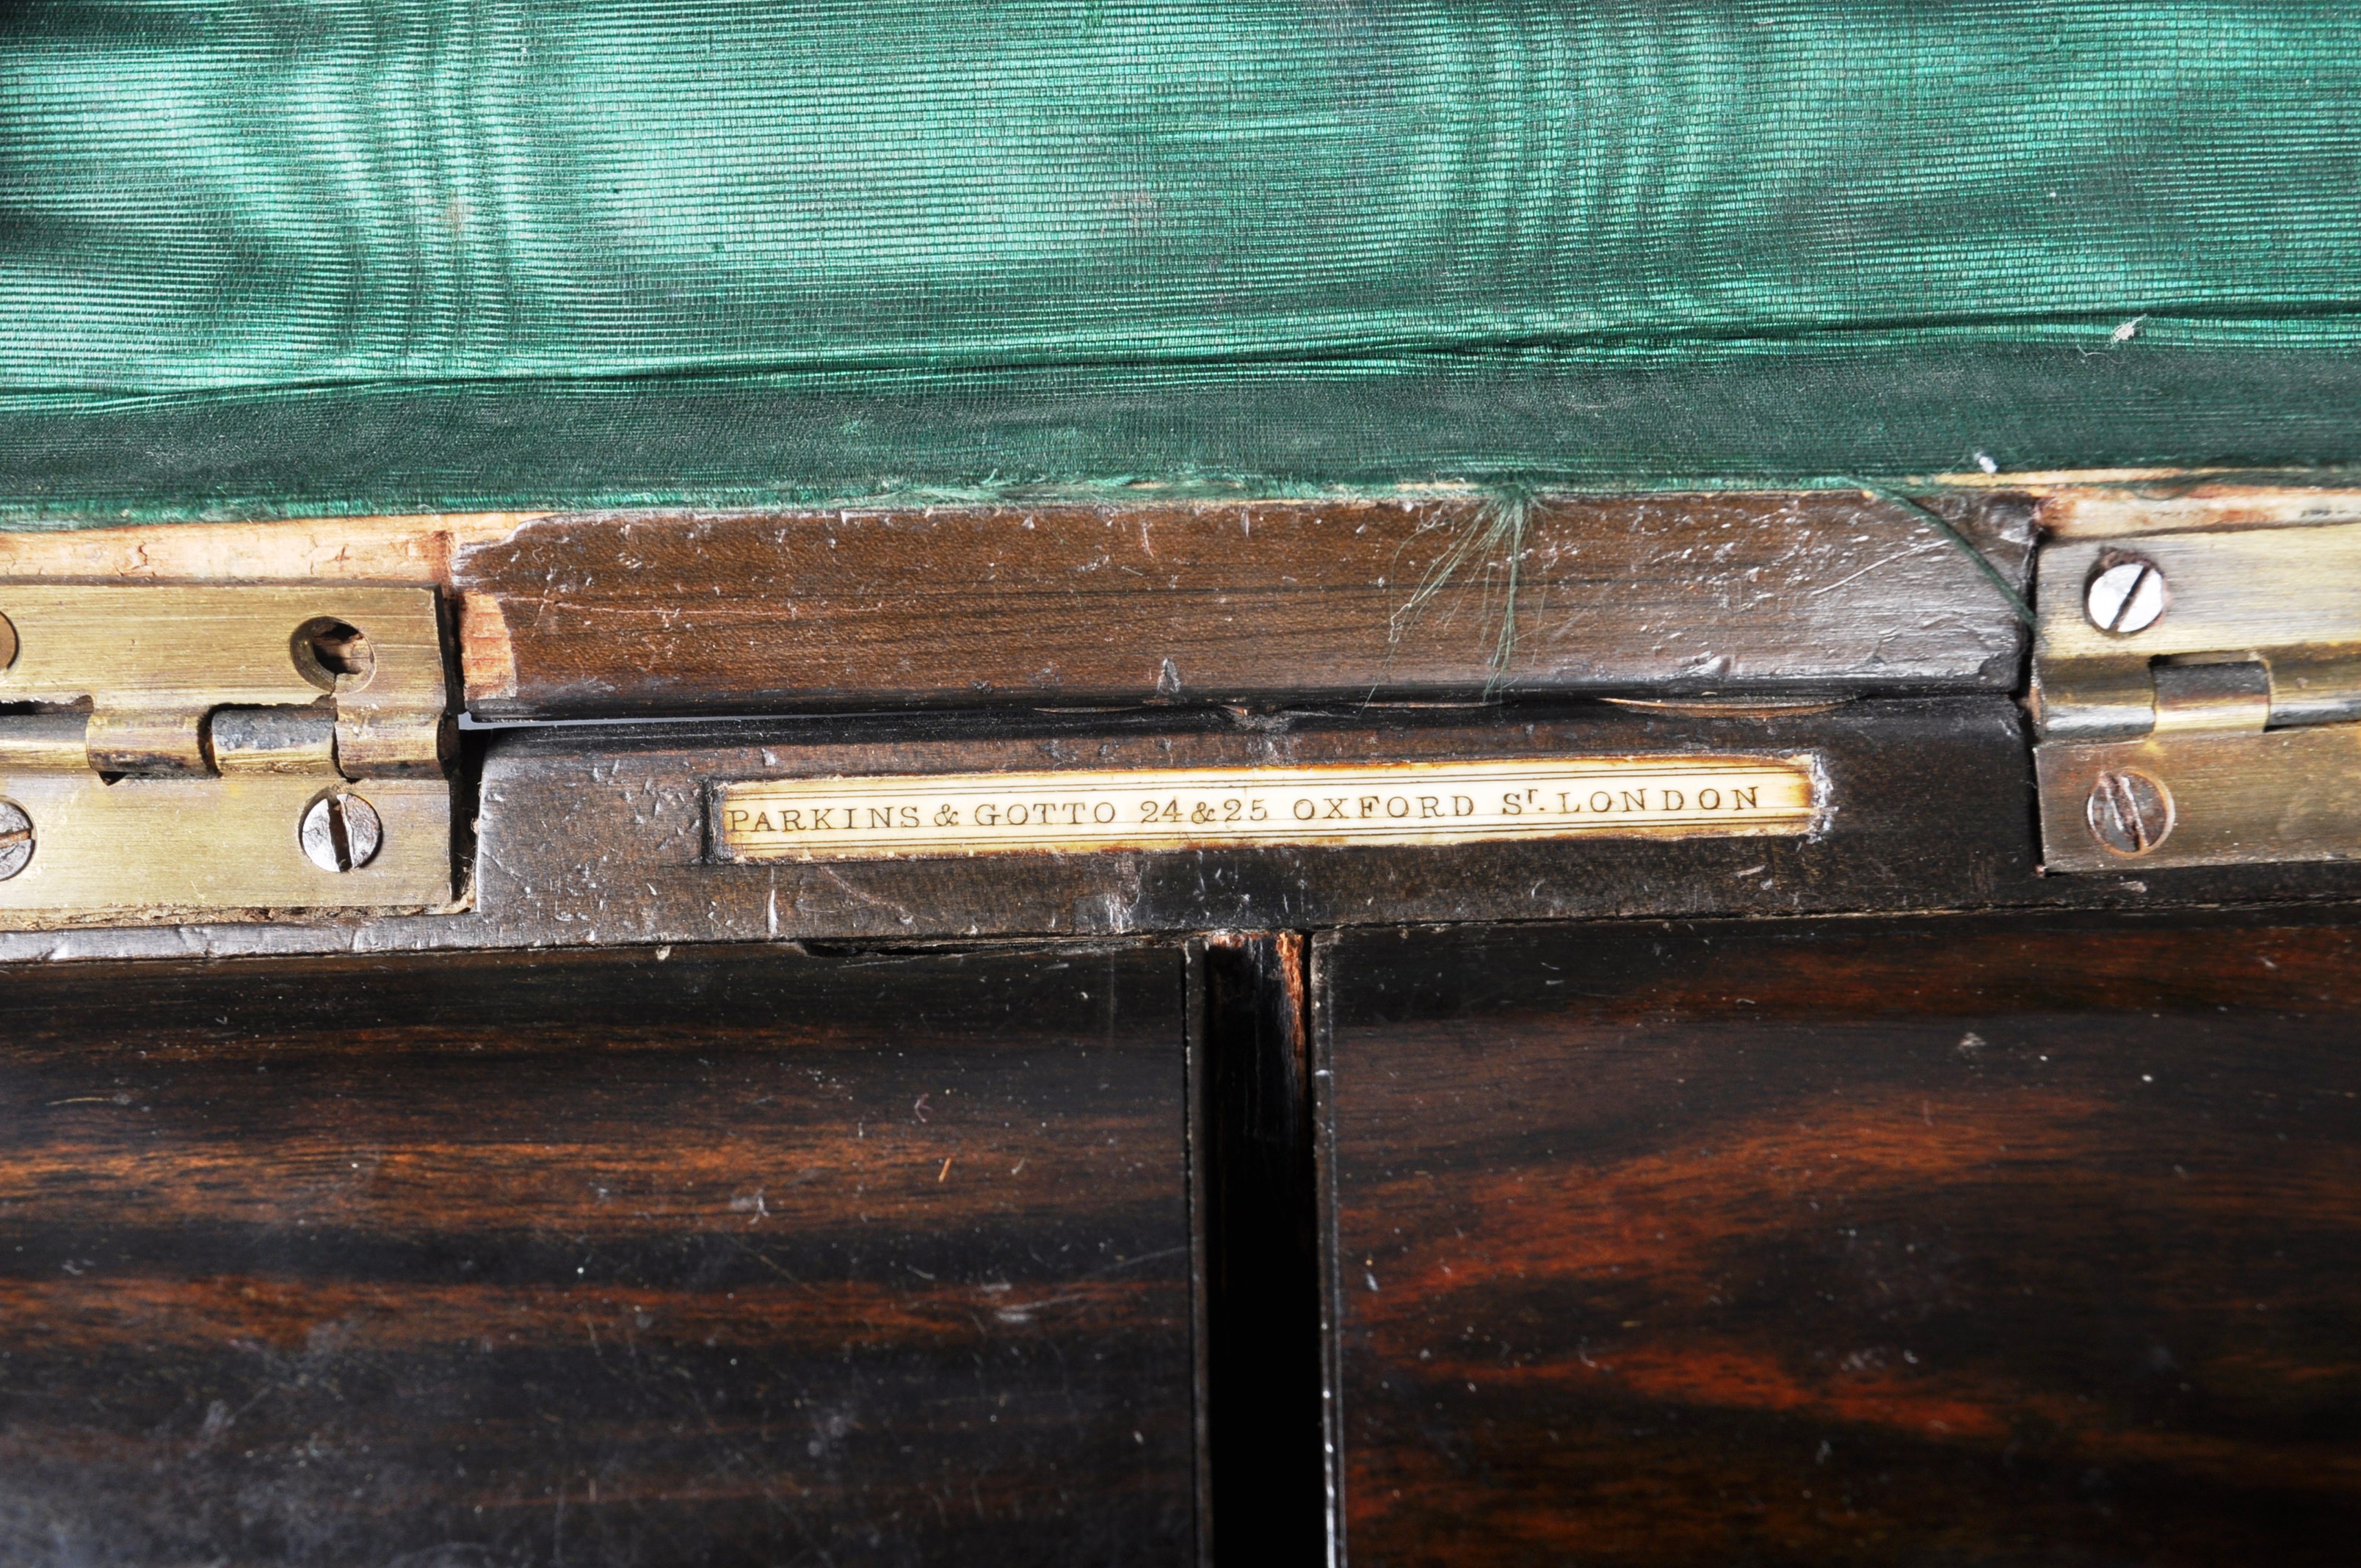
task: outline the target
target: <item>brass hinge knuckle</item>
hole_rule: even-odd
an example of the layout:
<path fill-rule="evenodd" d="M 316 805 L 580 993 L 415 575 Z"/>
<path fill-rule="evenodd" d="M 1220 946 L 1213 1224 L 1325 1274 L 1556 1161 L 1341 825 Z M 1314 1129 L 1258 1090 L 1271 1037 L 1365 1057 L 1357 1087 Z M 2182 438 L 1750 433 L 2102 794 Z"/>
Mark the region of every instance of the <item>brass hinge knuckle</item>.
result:
<path fill-rule="evenodd" d="M 455 719 L 440 608 L 433 589 L 359 587 L 103 585 L 0 582 L 0 832 L 22 835 L 0 848 L 0 922 L 18 924 L 189 911 L 428 907 L 448 903 L 453 880 L 449 773 Z"/>
<path fill-rule="evenodd" d="M 355 781 L 379 776 L 436 776 L 443 773 L 451 723 L 445 715 L 406 714 L 389 723 L 374 715 L 346 717 L 330 705 L 41 712 L 0 717 L 0 772 L 85 771 L 105 777 L 217 776 L 244 773 L 298 773 Z"/>
<path fill-rule="evenodd" d="M 2346 859 L 2361 854 L 2361 522 L 2334 521 L 2277 527 L 2147 533 L 2121 540 L 2053 540 L 2038 553 L 2033 705 L 2041 740 L 2036 751 L 2046 864 L 2054 871 L 2081 871 Z"/>

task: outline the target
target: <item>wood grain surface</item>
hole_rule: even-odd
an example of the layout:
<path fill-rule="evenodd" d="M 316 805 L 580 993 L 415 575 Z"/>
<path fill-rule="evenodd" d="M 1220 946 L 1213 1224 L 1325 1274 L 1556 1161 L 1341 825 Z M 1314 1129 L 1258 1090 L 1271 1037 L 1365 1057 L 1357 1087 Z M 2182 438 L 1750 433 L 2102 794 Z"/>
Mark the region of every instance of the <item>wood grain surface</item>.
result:
<path fill-rule="evenodd" d="M 910 703 L 1241 701 L 1485 691 L 2008 691 L 2015 685 L 2024 634 L 2009 606 L 1955 541 L 1892 500 L 1835 492 L 1552 498 L 1507 510 L 1477 495 L 1289 502 L 968 507 L 789 514 L 577 516 L 523 522 L 509 536 L 457 546 L 450 584 L 465 599 L 470 708 L 484 718 L 584 717 Z M 2000 569 L 2021 582 L 2031 538 L 2029 498 L 2002 491 L 1935 499 Z"/>
<path fill-rule="evenodd" d="M 482 761 L 474 912 L 324 926 L 238 924 L 110 931 L 0 932 L 0 960 L 325 947 L 572 945 L 765 938 L 884 940 L 1006 935 L 1101 936 L 1401 922 L 1960 905 L 2065 888 L 2034 876 L 2030 778 L 2021 712 L 2004 697 L 1887 700 L 1758 719 L 1642 714 L 1596 703 L 1504 709 L 1458 707 L 1275 714 L 881 715 L 723 726 L 558 727 L 496 734 Z M 1807 837 L 1624 838 L 1405 847 L 1258 847 L 811 862 L 717 861 L 708 853 L 712 786 L 730 780 L 1083 768 L 1183 768 L 1692 751 L 1812 752 L 1827 773 L 1831 816 L 1825 830 Z M 2294 868 L 2295 874 L 2356 879 L 2361 868 Z M 2256 868 L 2257 881 L 2275 885 L 2288 868 Z"/>
<path fill-rule="evenodd" d="M 1324 944 L 1317 967 L 1326 1003 L 1345 1504 L 1353 1564 L 2350 1563 L 2361 1532 L 2361 934 L 2351 915 L 2098 922 L 2084 918 L 1349 934 Z"/>
<path fill-rule="evenodd" d="M 10 976 L 0 1091 L 0 1562 L 31 1565 L 334 1564 L 445 1568 L 821 1563 L 1180 1563 L 1196 1560 L 1181 956 L 1173 948 L 825 959 L 774 949 L 87 968 Z"/>

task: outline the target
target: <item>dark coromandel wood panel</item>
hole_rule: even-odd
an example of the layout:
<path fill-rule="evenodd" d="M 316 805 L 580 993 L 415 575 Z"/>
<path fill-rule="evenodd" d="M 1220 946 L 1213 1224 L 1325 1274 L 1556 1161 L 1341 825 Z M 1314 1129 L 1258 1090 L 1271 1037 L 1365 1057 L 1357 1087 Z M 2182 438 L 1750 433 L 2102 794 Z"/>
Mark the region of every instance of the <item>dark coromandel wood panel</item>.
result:
<path fill-rule="evenodd" d="M 2284 915 L 2180 923 L 2084 917 L 1370 934 L 1336 938 L 1317 959 L 1327 1004 L 1344 1486 L 1353 1564 L 2352 1563 L 2361 1533 L 2361 927 Z"/>
<path fill-rule="evenodd" d="M 1172 948 L 887 959 L 744 948 L 585 956 L 58 968 L 8 975 L 0 1081 L 0 1560 L 12 1564 L 402 1564 L 409 1568 L 945 1563 L 1181 1563 L 1195 1556 L 1183 955 Z"/>
<path fill-rule="evenodd" d="M 481 718 L 585 717 L 907 703 L 1361 700 L 1375 692 L 1598 691 L 2008 691 L 2016 684 L 2023 630 L 1971 555 L 1910 509 L 1855 490 L 1768 494 L 1550 497 L 1521 510 L 1514 525 L 1476 494 L 1307 501 L 1012 505 L 767 514 L 598 514 L 543 519 L 457 555 L 451 584 L 464 597 L 468 707 Z M 1957 494 L 1931 498 L 2005 575 L 2021 576 L 2030 539 L 2030 497 Z M 1514 594 L 1518 634 L 1503 641 L 1501 617 Z"/>

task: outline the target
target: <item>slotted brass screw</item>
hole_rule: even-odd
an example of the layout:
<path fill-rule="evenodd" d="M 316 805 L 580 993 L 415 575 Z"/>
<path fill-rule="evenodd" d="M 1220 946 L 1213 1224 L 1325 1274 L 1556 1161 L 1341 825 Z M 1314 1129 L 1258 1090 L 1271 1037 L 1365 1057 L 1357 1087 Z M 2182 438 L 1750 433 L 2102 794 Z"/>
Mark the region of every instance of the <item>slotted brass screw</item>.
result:
<path fill-rule="evenodd" d="M 2169 794 L 2157 779 L 2128 769 L 2102 773 L 2095 781 L 2086 812 L 2091 831 L 2108 850 L 2126 857 L 2151 851 L 2169 835 L 2174 822 Z"/>
<path fill-rule="evenodd" d="M 13 803 L 0 802 L 0 881 L 7 880 L 20 873 L 29 862 L 35 850 L 35 832 L 29 817 Z"/>
<path fill-rule="evenodd" d="M 2136 558 L 2120 561 L 2092 578 L 2086 591 L 2086 613 L 2092 626 L 2116 635 L 2130 635 L 2147 629 L 2161 617 L 2166 607 L 2164 576 L 2152 562 Z"/>
<path fill-rule="evenodd" d="M 363 868 L 376 857 L 382 840 L 382 824 L 376 811 L 362 796 L 346 792 L 336 792 L 312 802 L 301 824 L 301 843 L 307 857 L 322 870 L 337 873 Z"/>

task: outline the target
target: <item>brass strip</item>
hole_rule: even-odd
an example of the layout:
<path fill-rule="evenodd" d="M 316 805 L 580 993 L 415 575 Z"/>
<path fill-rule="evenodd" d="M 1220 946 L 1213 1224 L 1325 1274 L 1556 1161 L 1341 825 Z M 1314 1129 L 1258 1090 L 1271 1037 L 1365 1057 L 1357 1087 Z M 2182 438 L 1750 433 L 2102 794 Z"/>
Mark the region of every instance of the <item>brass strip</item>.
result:
<path fill-rule="evenodd" d="M 2045 863 L 2049 872 L 2138 872 L 2142 869 L 2353 859 L 2361 854 L 2361 726 L 2335 725 L 2261 732 L 2176 735 L 2095 744 L 2051 743 L 2037 748 Z"/>
<path fill-rule="evenodd" d="M 30 820 L 34 849 L 20 872 L 0 882 L 0 927 L 59 924 L 57 917 L 166 919 L 210 910 L 423 909 L 446 905 L 453 896 L 450 785 L 440 780 L 392 779 L 349 786 L 366 799 L 381 822 L 381 846 L 366 866 L 341 873 L 317 865 L 304 853 L 301 831 L 307 809 L 335 780 L 286 773 L 255 773 L 178 779 L 125 778 L 111 784 L 84 772 L 23 772 L 0 778 L 0 795 Z"/>
<path fill-rule="evenodd" d="M 2081 540 L 2046 546 L 2039 556 L 2039 652 L 2047 684 L 2060 690 L 2073 685 L 2084 666 L 2145 669 L 2151 660 L 2167 656 L 2267 654 L 2276 649 L 2295 649 L 2318 658 L 2323 647 L 2361 642 L 2361 521 L 2295 529 L 2158 534 L 2123 544 Z M 2164 582 L 2164 609 L 2152 624 L 2129 634 L 2104 630 L 2091 620 L 2084 589 L 2112 558 L 2136 557 L 2153 565 Z"/>
<path fill-rule="evenodd" d="M 242 587 L 69 584 L 0 581 L 0 613 L 12 622 L 20 644 L 16 661 L 0 674 L 0 702 L 66 705 L 87 699 L 93 713 L 89 740 L 94 767 L 112 773 L 205 773 L 199 729 L 202 715 L 214 708 L 306 706 L 333 692 L 341 764 L 352 777 L 435 776 L 441 770 L 443 717 L 450 704 L 435 595 L 430 589 L 335 584 Z M 320 668 L 308 652 L 307 630 L 339 627 L 359 632 L 368 663 L 361 672 L 346 675 Z"/>
<path fill-rule="evenodd" d="M 713 851 L 719 860 L 843 861 L 1020 853 L 1170 850 L 1227 847 L 1433 845 L 1615 836 L 1804 835 L 1816 828 L 1823 809 L 1818 772 L 1810 756 L 1620 756 L 1287 767 L 1102 770 L 745 781 L 717 785 L 712 808 Z"/>

